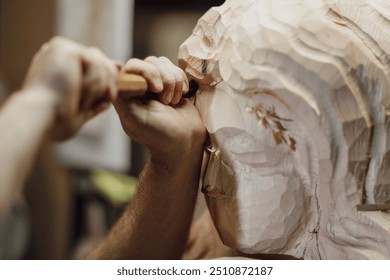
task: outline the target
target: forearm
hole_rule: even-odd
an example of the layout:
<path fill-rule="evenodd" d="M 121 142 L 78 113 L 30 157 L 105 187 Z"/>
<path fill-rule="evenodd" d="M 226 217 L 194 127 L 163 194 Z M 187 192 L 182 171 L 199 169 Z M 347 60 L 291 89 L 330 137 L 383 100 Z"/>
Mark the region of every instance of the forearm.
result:
<path fill-rule="evenodd" d="M 22 185 L 30 170 L 39 147 L 45 135 L 52 125 L 55 115 L 55 101 L 54 97 L 43 89 L 41 90 L 35 89 L 36 92 L 28 91 L 19 92 L 12 95 L 0 109 L 0 131 L 1 135 L 0 148 L 0 219 L 6 210 L 10 201 L 18 188 Z"/>
<path fill-rule="evenodd" d="M 137 192 L 121 218 L 101 245 L 88 256 L 92 259 L 179 259 L 184 251 L 186 241 L 192 218 L 197 193 L 202 151 L 197 151 L 188 157 L 178 154 L 178 158 L 182 157 L 183 161 L 177 162 L 174 166 L 152 160 L 145 167 L 140 177 Z"/>

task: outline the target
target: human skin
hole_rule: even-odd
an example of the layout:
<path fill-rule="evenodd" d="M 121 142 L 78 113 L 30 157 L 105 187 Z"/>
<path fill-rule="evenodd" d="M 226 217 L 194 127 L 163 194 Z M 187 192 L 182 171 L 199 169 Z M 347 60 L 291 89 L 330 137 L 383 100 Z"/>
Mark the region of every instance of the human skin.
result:
<path fill-rule="evenodd" d="M 140 176 L 138 190 L 133 201 L 111 233 L 89 257 L 106 259 L 143 258 L 180 258 L 185 245 L 196 197 L 203 146 L 206 135 L 205 129 L 196 110 L 191 101 L 181 99 L 183 92 L 188 91 L 188 82 L 184 73 L 165 58 L 148 57 L 145 61 L 132 59 L 126 64 L 124 71 L 143 75 L 147 79 L 150 91 L 156 94 L 160 101 L 140 98 L 132 99 L 116 99 L 117 94 L 115 85 L 118 72 L 116 64 L 107 58 L 97 49 L 85 47 L 62 38 L 57 38 L 44 45 L 34 58 L 22 89 L 10 97 L 0 112 L 0 130 L 3 136 L 0 146 L 1 164 L 0 176 L 2 180 L 0 188 L 0 215 L 4 215 L 13 196 L 22 185 L 31 168 L 38 149 L 45 138 L 66 139 L 74 135 L 86 121 L 108 107 L 109 101 L 113 101 L 125 131 L 131 137 L 146 145 L 151 150 L 151 159 Z"/>
<path fill-rule="evenodd" d="M 116 99 L 116 81 L 118 70 L 114 62 L 109 59 L 96 49 L 83 46 L 66 39 L 57 37 L 45 44 L 34 57 L 23 85 L 21 89 L 10 96 L 0 109 L 0 129 L 1 133 L 0 150 L 0 219 L 4 216 L 13 197 L 21 187 L 31 168 L 38 150 L 45 138 L 62 140 L 70 138 L 79 130 L 84 123 L 108 107 L 110 100 Z"/>
<path fill-rule="evenodd" d="M 88 259 L 179 259 L 183 254 L 192 218 L 197 194 L 204 141 L 206 137 L 206 131 L 197 111 L 191 101 L 187 99 L 181 99 L 181 95 L 188 90 L 188 82 L 182 70 L 178 68 L 165 58 L 150 57 L 143 61 L 132 59 L 126 64 L 125 71 L 130 71 L 134 73 L 141 73 L 139 67 L 145 69 L 142 73 L 148 82 L 149 88 L 152 92 L 160 91 L 160 100 L 143 100 L 138 98 L 127 100 L 120 98 L 114 103 L 124 129 L 129 136 L 147 146 L 151 154 L 150 159 L 143 170 L 140 176 L 136 194 L 119 220 L 108 235 L 97 248 L 89 254 Z M 165 75 L 160 73 L 170 73 Z"/>

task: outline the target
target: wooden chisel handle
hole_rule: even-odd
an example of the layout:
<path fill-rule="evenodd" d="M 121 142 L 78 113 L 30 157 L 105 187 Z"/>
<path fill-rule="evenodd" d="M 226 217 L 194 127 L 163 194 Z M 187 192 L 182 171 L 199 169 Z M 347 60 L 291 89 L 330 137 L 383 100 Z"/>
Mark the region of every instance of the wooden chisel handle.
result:
<path fill-rule="evenodd" d="M 117 84 L 118 94 L 122 97 L 130 98 L 142 95 L 146 92 L 148 87 L 147 82 L 142 76 L 134 74 L 124 73 L 120 73 L 118 79 Z"/>
<path fill-rule="evenodd" d="M 131 98 L 139 96 L 143 96 L 147 91 L 148 87 L 146 79 L 139 75 L 126 73 L 120 73 L 118 78 L 117 85 L 118 93 L 120 97 L 125 98 Z M 185 98 L 191 98 L 197 91 L 199 87 L 195 80 L 190 80 L 189 85 L 189 89 L 186 94 L 181 97 Z M 146 98 L 149 98 L 154 95 L 150 93 L 145 95 Z"/>

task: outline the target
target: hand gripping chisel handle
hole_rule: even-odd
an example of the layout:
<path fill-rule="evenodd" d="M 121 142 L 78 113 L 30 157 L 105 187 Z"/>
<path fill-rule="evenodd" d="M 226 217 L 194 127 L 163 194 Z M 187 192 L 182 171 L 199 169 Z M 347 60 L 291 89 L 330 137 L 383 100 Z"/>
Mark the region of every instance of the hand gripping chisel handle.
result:
<path fill-rule="evenodd" d="M 120 73 L 118 79 L 117 83 L 117 87 L 119 95 L 123 98 L 130 98 L 144 95 L 148 88 L 146 79 L 139 75 L 126 73 Z M 194 79 L 189 82 L 189 91 L 182 97 L 187 98 L 191 97 L 198 91 L 198 85 Z"/>

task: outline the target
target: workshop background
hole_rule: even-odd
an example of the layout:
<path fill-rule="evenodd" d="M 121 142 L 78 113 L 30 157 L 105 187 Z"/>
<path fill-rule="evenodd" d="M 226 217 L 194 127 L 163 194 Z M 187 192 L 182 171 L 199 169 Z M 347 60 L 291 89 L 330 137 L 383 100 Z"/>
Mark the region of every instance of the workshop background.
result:
<path fill-rule="evenodd" d="M 0 259 L 80 259 L 99 242 L 119 216 L 135 190 L 137 177 L 148 158 L 148 154 L 144 147 L 129 140 L 123 132 L 113 108 L 85 127 L 78 137 L 66 143 L 60 144 L 47 143 L 42 147 L 31 175 L 26 183 L 23 193 L 15 200 L 10 217 L 2 226 L 7 229 L 0 237 Z M 144 58 L 150 55 L 165 56 L 176 62 L 178 49 L 180 45 L 190 34 L 200 16 L 211 7 L 221 4 L 225 1 L 200 0 L 194 1 L 164 0 L 18 0 L 0 0 L 0 103 L 4 101 L 10 93 L 17 91 L 21 86 L 31 60 L 42 44 L 46 42 L 56 35 L 66 36 L 87 45 L 100 47 L 108 56 L 125 62 L 130 57 Z M 205 208 L 203 204 L 198 204 L 197 209 Z"/>

